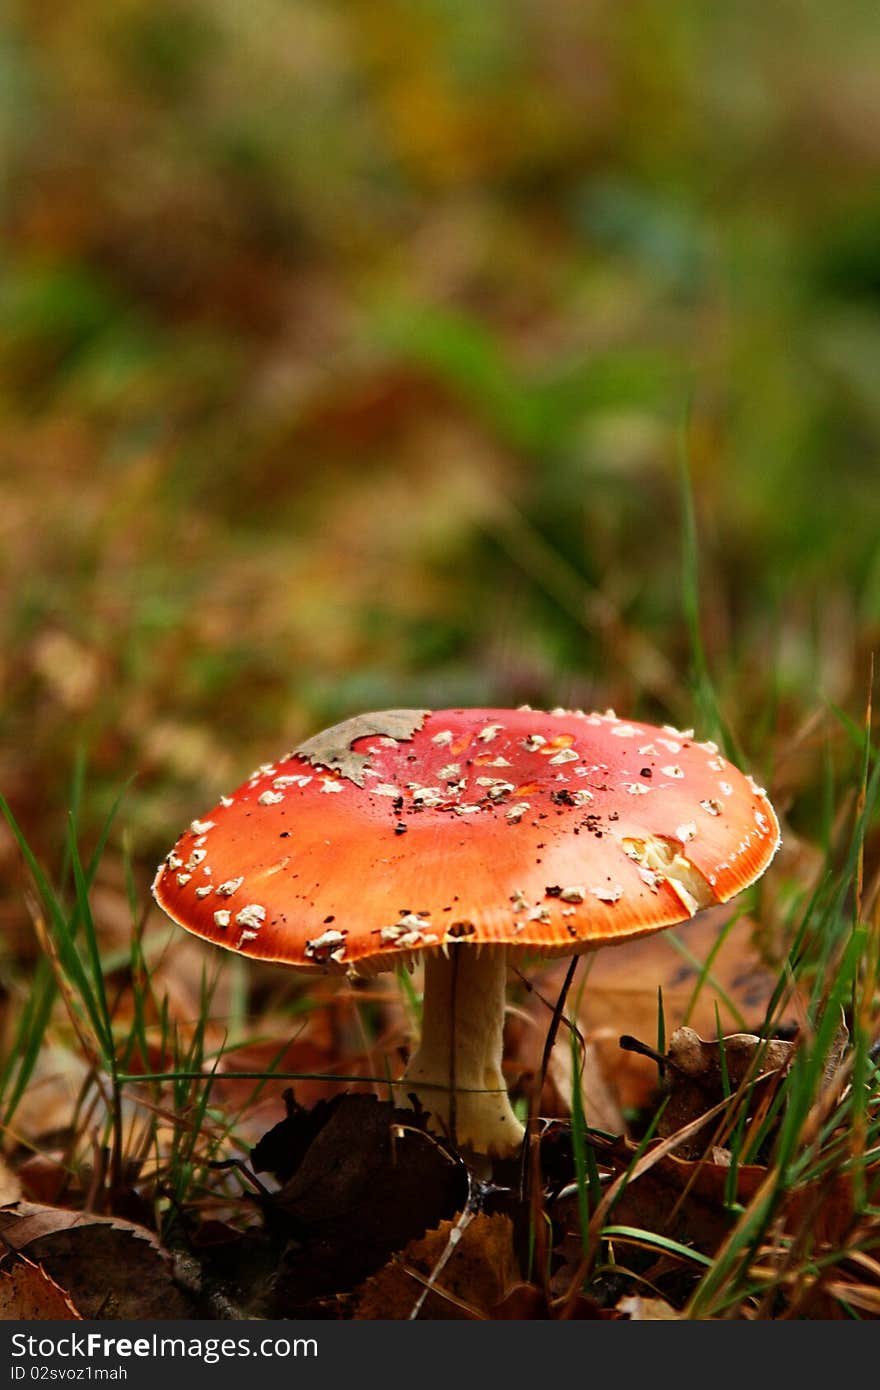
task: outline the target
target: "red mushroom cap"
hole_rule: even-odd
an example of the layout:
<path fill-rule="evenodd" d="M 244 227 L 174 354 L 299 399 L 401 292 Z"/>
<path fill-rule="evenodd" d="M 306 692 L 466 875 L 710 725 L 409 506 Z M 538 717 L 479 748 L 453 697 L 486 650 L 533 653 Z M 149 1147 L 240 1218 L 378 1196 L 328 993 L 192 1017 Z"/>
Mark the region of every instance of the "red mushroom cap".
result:
<path fill-rule="evenodd" d="M 358 716 L 319 734 L 276 763 L 264 766 L 184 833 L 157 871 L 155 899 L 176 922 L 200 936 L 253 957 L 309 968 L 355 968 L 362 974 L 392 967 L 402 955 L 458 941 L 500 944 L 542 954 L 568 954 L 637 936 L 686 919 L 702 907 L 728 900 L 761 875 L 780 843 L 777 819 L 764 791 L 693 733 L 577 711 L 525 709 L 394 710 Z"/>

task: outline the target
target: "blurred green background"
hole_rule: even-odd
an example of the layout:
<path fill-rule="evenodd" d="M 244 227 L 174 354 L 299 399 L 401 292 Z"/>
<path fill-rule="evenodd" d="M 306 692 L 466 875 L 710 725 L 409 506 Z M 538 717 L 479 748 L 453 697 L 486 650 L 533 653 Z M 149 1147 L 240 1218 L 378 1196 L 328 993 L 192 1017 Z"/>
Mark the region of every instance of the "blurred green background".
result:
<path fill-rule="evenodd" d="M 76 747 L 88 749 L 87 829 L 134 773 L 123 817 L 144 875 L 192 814 L 313 729 L 360 709 L 412 704 L 576 704 L 692 724 L 705 701 L 685 610 L 695 581 L 683 527 L 681 456 L 689 461 L 697 529 L 703 643 L 724 719 L 801 830 L 815 830 L 824 748 L 811 723 L 835 703 L 861 718 L 871 648 L 880 630 L 880 17 L 873 2 L 802 0 L 718 6 L 639 0 L 188 0 L 33 0 L 14 6 L 2 55 L 4 199 L 0 347 L 0 786 L 44 857 L 62 845 Z M 7 923 L 23 914 L 9 837 L 0 846 Z"/>

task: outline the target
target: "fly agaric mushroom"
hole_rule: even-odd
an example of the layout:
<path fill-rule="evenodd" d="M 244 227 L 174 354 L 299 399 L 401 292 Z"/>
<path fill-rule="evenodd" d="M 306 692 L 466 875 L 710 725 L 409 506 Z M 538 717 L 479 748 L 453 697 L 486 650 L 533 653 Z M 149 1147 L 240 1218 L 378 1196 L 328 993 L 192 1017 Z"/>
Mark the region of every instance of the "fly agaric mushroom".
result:
<path fill-rule="evenodd" d="M 628 940 L 689 918 L 704 907 L 729 900 L 762 874 L 779 844 L 778 822 L 764 791 L 722 757 L 716 746 L 687 732 L 560 708 L 548 713 L 523 709 L 392 710 L 355 717 L 313 737 L 278 762 L 259 767 L 241 787 L 185 831 L 159 868 L 153 887 L 157 902 L 176 922 L 205 939 L 251 957 L 361 978 L 424 955 L 424 998 L 421 1040 L 400 1084 L 430 1112 L 432 1125 L 478 1154 L 510 1155 L 522 1140 L 523 1128 L 511 1109 L 501 1071 L 507 959 L 512 955 L 569 955 Z"/>

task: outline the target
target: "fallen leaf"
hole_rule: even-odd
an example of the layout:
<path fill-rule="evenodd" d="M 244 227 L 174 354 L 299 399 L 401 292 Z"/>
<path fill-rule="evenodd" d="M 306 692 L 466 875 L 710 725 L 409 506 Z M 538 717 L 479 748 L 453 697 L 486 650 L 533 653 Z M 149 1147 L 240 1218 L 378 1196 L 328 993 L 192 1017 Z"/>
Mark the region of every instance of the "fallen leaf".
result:
<path fill-rule="evenodd" d="M 372 736 L 386 736 L 401 741 L 411 740 L 416 731 L 422 727 L 429 711 L 416 709 L 394 709 L 350 718 L 308 739 L 294 750 L 294 756 L 309 762 L 315 767 L 333 769 L 360 787 L 364 787 L 364 773 L 371 767 L 369 754 L 354 752 L 354 743 Z"/>
<path fill-rule="evenodd" d="M 521 1277 L 514 1251 L 512 1220 L 506 1215 L 478 1213 L 463 1228 L 454 1220 L 443 1221 L 438 1228 L 411 1242 L 382 1269 L 363 1284 L 354 1310 L 356 1319 L 408 1319 L 425 1288 L 425 1282 L 437 1270 L 434 1288 L 427 1294 L 418 1315 L 422 1319 L 457 1319 L 490 1315 L 490 1310 L 499 1304 L 509 1286 Z M 449 1253 L 450 1241 L 458 1232 L 458 1239 Z M 448 1254 L 442 1269 L 437 1268 Z"/>
<path fill-rule="evenodd" d="M 578 1021 L 586 1039 L 595 1045 L 598 1064 L 620 1107 L 637 1109 L 649 1103 L 659 1087 L 657 1068 L 649 1059 L 620 1051 L 618 1037 L 627 1033 L 649 1042 L 657 1042 L 658 988 L 662 989 L 667 1038 L 683 1023 L 689 1009 L 688 1023 L 705 1037 L 717 1032 L 716 1002 L 722 1028 L 741 1029 L 743 1020 L 760 1021 L 777 982 L 776 974 L 762 963 L 753 940 L 754 926 L 744 917 L 728 930 L 713 960 L 711 970 L 690 1009 L 700 972 L 689 957 L 701 963 L 708 958 L 730 916 L 730 908 L 711 909 L 667 932 L 657 932 L 637 940 L 594 952 L 581 967 L 585 980 Z M 546 998 L 554 1000 L 566 967 L 559 963 L 537 981 Z M 536 1006 L 543 1027 L 548 1016 L 543 1006 Z M 521 1049 L 535 1046 L 525 1038 Z M 679 940 L 687 956 L 672 943 Z"/>
<path fill-rule="evenodd" d="M 610 1223 L 671 1238 L 712 1258 L 737 1218 L 727 1205 L 729 1168 L 706 1161 L 685 1160 L 669 1153 L 660 1155 L 649 1168 L 623 1187 L 610 1213 Z M 570 1284 L 572 1272 L 578 1268 L 582 1253 L 577 1197 L 566 1193 L 549 1210 L 557 1229 L 565 1232 L 556 1247 L 563 1261 L 553 1280 L 554 1292 L 562 1294 Z M 603 1145 L 599 1157 L 603 1167 L 609 1167 L 615 1179 L 628 1169 L 638 1148 L 632 1141 L 622 1138 Z M 660 1249 L 645 1250 L 622 1238 L 614 1243 L 617 1264 L 639 1272 L 663 1254 Z M 745 1206 L 766 1178 L 766 1169 L 756 1165 L 740 1166 L 732 1201 Z M 675 1259 L 673 1267 L 689 1278 L 697 1267 Z"/>
<path fill-rule="evenodd" d="M 78 1320 L 82 1317 L 67 1292 L 39 1265 L 21 1256 L 13 1269 L 0 1271 L 0 1320 Z"/>
<path fill-rule="evenodd" d="M 83 1318 L 185 1318 L 193 1315 L 193 1307 L 174 1283 L 171 1259 L 151 1232 L 132 1222 L 23 1201 L 0 1210 L 0 1235 L 7 1245 L 39 1262 L 70 1294 Z"/>
<path fill-rule="evenodd" d="M 370 1095 L 340 1095 L 315 1107 L 312 1112 L 294 1111 L 254 1150 L 258 1170 L 267 1167 L 286 1180 L 280 1191 L 262 1204 L 268 1230 L 288 1233 L 293 1239 L 276 1280 L 277 1300 L 272 1316 L 293 1316 L 309 1300 L 352 1289 L 411 1241 L 462 1207 L 467 1195 L 467 1175 L 463 1164 L 421 1127 L 413 1110 L 401 1110 Z M 283 1151 L 285 1141 L 291 1146 L 286 1160 Z"/>
<path fill-rule="evenodd" d="M 658 1136 L 665 1137 L 672 1135 L 748 1082 L 756 1082 L 750 1101 L 752 1111 L 766 1091 L 766 1083 L 783 1074 L 793 1055 L 794 1043 L 779 1039 L 763 1039 L 753 1034 L 732 1034 L 716 1040 L 703 1040 L 693 1028 L 683 1027 L 675 1031 L 669 1041 L 667 1075 L 668 1102 L 658 1122 Z M 679 1157 L 698 1158 L 704 1151 L 707 1135 L 699 1132 L 690 1140 L 684 1141 L 677 1151 Z"/>
<path fill-rule="evenodd" d="M 89 1071 L 84 1058 L 73 1048 L 48 1045 L 41 1050 L 27 1088 L 15 1113 L 15 1130 L 19 1136 L 38 1142 L 49 1136 L 67 1131 L 76 1112 L 77 1100 L 88 1081 Z"/>

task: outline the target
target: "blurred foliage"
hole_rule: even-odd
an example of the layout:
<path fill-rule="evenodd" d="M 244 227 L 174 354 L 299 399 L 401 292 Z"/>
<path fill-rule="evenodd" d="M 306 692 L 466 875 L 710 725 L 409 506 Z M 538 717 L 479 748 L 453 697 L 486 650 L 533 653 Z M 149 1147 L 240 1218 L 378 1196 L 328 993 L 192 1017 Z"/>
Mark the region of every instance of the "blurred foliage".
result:
<path fill-rule="evenodd" d="M 867 0 L 714 6 L 646 0 L 294 0 L 21 1 L 8 21 L 2 68 L 5 182 L 0 328 L 0 785 L 38 848 L 58 849 L 76 747 L 88 748 L 94 825 L 132 772 L 126 815 L 144 871 L 195 810 L 314 728 L 366 706 L 467 703 L 613 705 L 631 714 L 693 722 L 696 673 L 683 600 L 682 449 L 688 456 L 697 521 L 703 640 L 723 716 L 754 764 L 768 770 L 811 714 L 837 702 L 857 718 L 880 625 L 880 21 Z M 823 740 L 817 736 L 779 788 L 783 809 L 818 834 Z M 4 910 L 21 916 L 16 888 Z"/>

